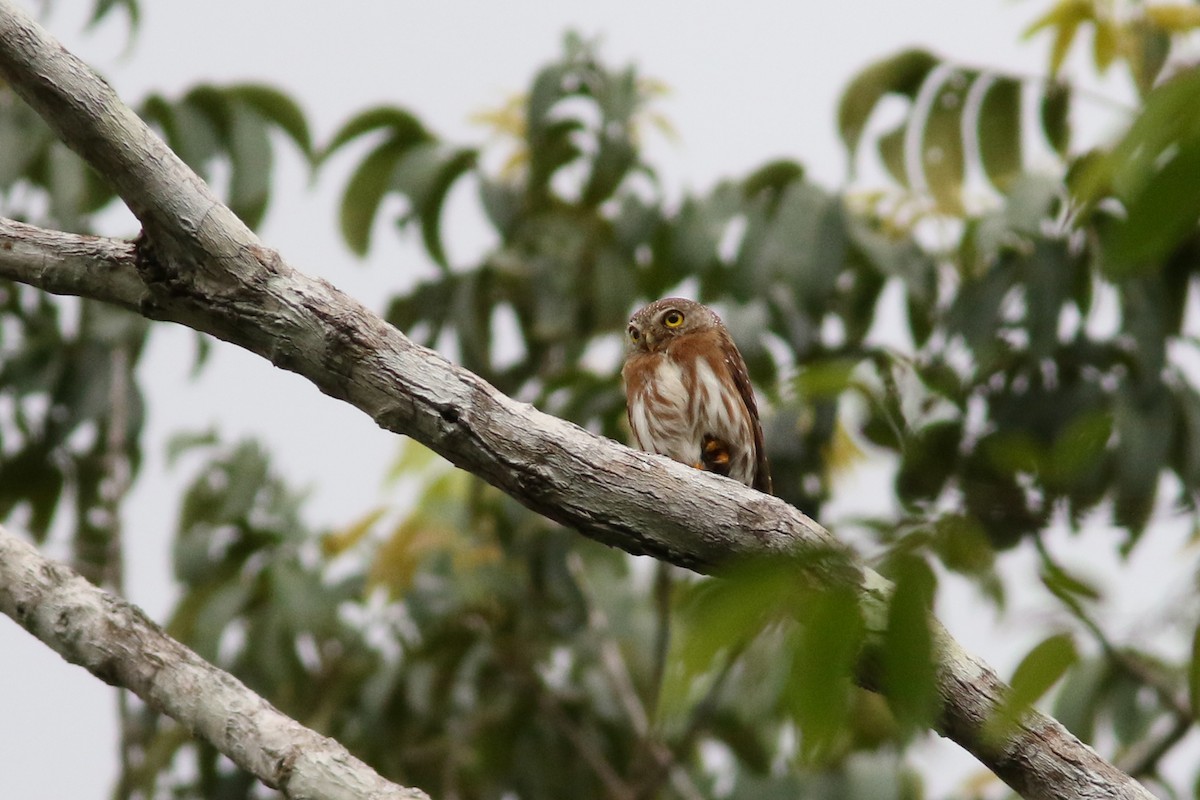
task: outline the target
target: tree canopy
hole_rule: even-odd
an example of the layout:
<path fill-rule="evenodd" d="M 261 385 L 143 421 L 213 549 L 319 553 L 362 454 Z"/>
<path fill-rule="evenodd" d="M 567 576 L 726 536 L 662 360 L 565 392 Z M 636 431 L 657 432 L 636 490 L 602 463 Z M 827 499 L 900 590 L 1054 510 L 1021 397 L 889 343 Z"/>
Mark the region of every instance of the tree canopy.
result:
<path fill-rule="evenodd" d="M 249 227 L 260 223 L 271 200 L 276 148 L 294 148 L 318 175 L 335 158 L 356 157 L 335 224 L 351 253 L 367 254 L 381 235 L 414 234 L 436 272 L 378 306 L 386 321 L 417 343 L 436 349 L 504 394 L 614 440 L 628 440 L 619 376 L 622 333 L 631 309 L 681 290 L 721 311 L 765 404 L 766 440 L 777 496 L 818 521 L 840 475 L 869 459 L 891 464 L 892 513 L 840 520 L 835 531 L 894 584 L 880 637 L 851 589 L 797 579 L 793 561 L 734 564 L 717 577 L 672 575 L 622 551 L 588 540 L 410 440 L 391 475 L 421 486 L 417 501 L 346 510 L 344 526 L 322 531 L 306 520 L 304 498 L 260 443 L 182 430 L 171 453 L 204 456 L 183 499 L 171 564 L 180 595 L 165 630 L 303 724 L 334 738 L 385 777 L 441 797 L 925 797 L 928 793 L 907 748 L 940 725 L 936 628 L 929 620 L 941 584 L 960 575 L 976 585 L 979 608 L 1004 614 L 1015 586 L 997 566 L 1015 549 L 1033 549 L 1057 613 L 1017 668 L 989 730 L 1001 741 L 1035 702 L 1127 774 L 1170 796 L 1189 794 L 1200 770 L 1163 770 L 1193 726 L 1200 671 L 1194 610 L 1165 608 L 1175 641 L 1154 649 L 1113 638 L 1101 613 L 1104 592 L 1046 544 L 1051 528 L 1085 539 L 1099 520 L 1120 527 L 1125 558 L 1168 516 L 1197 520 L 1200 455 L 1194 281 L 1199 266 L 1200 70 L 1185 58 L 1200 18 L 1193 4 L 1146 4 L 1119 15 L 1102 0 L 1058 0 L 1028 30 L 1049 43 L 1046 78 L 1012 75 L 914 48 L 883 54 L 845 87 L 835 121 L 852 165 L 881 163 L 889 183 L 827 188 L 807 179 L 801 151 L 680 197 L 665 192 L 643 145 L 663 124 L 658 77 L 606 59 L 602 44 L 573 32 L 517 98 L 498 97 L 485 142 L 446 142 L 409 107 L 363 108 L 325 142 L 314 140 L 305 109 L 275 86 L 203 83 L 178 96 L 148 95 L 134 109 Z M 92 298 L 74 304 L 8 280 L 0 288 L 0 516 L 42 543 L 55 525 L 69 526 L 73 565 L 96 584 L 121 590 L 121 510 L 143 457 L 144 390 L 138 359 L 160 324 Z M 81 234 L 125 193 L 72 151 L 6 84 L 0 87 L 0 214 L 20 222 Z M 258 780 L 147 704 L 122 704 L 122 773 L 114 797 L 248 798 L 264 796 Z M 1095 70 L 1126 70 L 1136 98 L 1125 128 L 1094 150 L 1076 148 L 1072 112 L 1082 100 L 1063 70 L 1065 56 L 1089 36 Z M 447 196 L 466 183 L 498 244 L 469 264 L 446 255 Z M 136 35 L 138 4 L 98 2 L 97 19 L 123 8 Z M 897 125 L 879 130 L 882 105 L 903 108 Z M 901 310 L 901 328 L 880 331 L 887 310 Z"/>

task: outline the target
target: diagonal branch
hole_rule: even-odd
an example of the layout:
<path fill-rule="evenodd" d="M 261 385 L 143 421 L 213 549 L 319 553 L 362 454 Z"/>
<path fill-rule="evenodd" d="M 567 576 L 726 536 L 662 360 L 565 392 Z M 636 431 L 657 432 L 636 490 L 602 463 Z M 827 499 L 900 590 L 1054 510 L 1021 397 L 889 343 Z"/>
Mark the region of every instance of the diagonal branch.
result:
<path fill-rule="evenodd" d="M 867 627 L 878 637 L 884 628 L 890 584 L 858 564 L 827 531 L 791 506 L 732 481 L 634 451 L 502 395 L 483 380 L 413 342 L 331 284 L 296 272 L 253 234 L 117 97 L 116 93 L 9 1 L 0 0 L 0 74 L 63 138 L 113 184 L 141 222 L 147 237 L 133 245 L 33 230 L 15 223 L 0 223 L 0 275 L 53 291 L 95 297 L 133 308 L 149 318 L 175 321 L 241 346 L 309 379 L 321 390 L 366 412 L 384 429 L 412 436 L 460 467 L 481 476 L 532 509 L 607 544 L 707 573 L 738 557 L 804 557 L 797 567 L 809 581 L 857 585 Z M 991 669 L 965 651 L 934 621 L 941 732 L 967 749 L 1024 797 L 1152 797 L 1142 786 L 1110 765 L 1051 718 L 1030 711 L 1002 741 L 985 737 L 985 723 L 1008 690 Z M 136 678 L 148 666 L 134 650 L 110 679 Z M 869 688 L 879 684 L 869 642 L 860 667 L 860 681 Z M 241 745 L 218 729 L 211 741 L 228 754 Z M 62 634 L 51 627 L 42 631 L 52 643 Z"/>
<path fill-rule="evenodd" d="M 284 715 L 232 676 L 211 665 L 165 633 L 136 607 L 98 588 L 66 566 L 44 559 L 34 547 L 0 526 L 0 610 L 71 662 L 83 666 L 106 683 L 131 689 L 152 707 L 167 713 L 230 757 L 234 762 L 289 797 L 353 800 L 369 797 L 381 800 L 429 800 L 423 792 L 389 783 L 331 739 L 315 733 Z"/>

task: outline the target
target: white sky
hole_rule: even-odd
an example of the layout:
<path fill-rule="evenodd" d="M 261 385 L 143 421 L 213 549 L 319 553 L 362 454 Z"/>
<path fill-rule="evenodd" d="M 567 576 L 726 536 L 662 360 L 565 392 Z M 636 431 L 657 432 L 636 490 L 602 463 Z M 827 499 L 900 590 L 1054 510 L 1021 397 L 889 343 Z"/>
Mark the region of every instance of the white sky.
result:
<path fill-rule="evenodd" d="M 964 62 L 1034 75 L 1043 73 L 1047 42 L 1022 43 L 1020 33 L 1049 3 L 946 0 L 860 0 L 702 4 L 673 1 L 373 2 L 353 0 L 322 4 L 233 0 L 144 3 L 142 28 L 127 56 L 123 24 L 112 20 L 91 36 L 81 30 L 90 2 L 57 0 L 48 28 L 103 73 L 125 99 L 135 103 L 152 90 L 175 96 L 197 82 L 263 81 L 299 98 L 322 141 L 349 115 L 370 105 L 390 102 L 408 107 L 445 138 L 478 143 L 485 133 L 468 119 L 524 89 L 536 68 L 557 55 L 564 30 L 602 35 L 609 63 L 637 62 L 642 72 L 672 87 L 661 107 L 680 135 L 679 141 L 651 140 L 650 156 L 672 189 L 704 190 L 722 177 L 740 175 L 774 157 L 797 157 L 816 180 L 832 188 L 844 183 L 845 163 L 835 130 L 835 101 L 851 75 L 870 61 L 917 43 Z M 294 483 L 313 487 L 312 512 L 325 523 L 345 522 L 381 499 L 380 479 L 398 443 L 354 409 L 323 396 L 305 381 L 219 342 L 202 381 L 186 382 L 194 344 L 189 332 L 174 328 L 156 333 L 141 374 L 150 387 L 150 436 L 146 464 L 127 513 L 129 595 L 162 622 L 171 603 L 167 541 L 176 521 L 173 500 L 187 472 L 166 473 L 161 448 L 169 432 L 217 425 L 225 436 L 260 435 Z M 0 617 L 0 799 L 107 798 L 115 771 L 114 692 Z M 381 226 L 369 264 L 356 263 L 336 237 L 336 202 L 351 158 L 311 194 L 297 158 L 284 157 L 263 238 L 300 269 L 323 276 L 376 308 L 394 287 L 408 285 L 427 270 L 411 245 L 400 244 Z M 947 611 L 952 632 L 1006 675 L 1033 640 L 1021 618 L 1001 626 L 977 598 L 960 588 Z M 954 745 L 939 744 L 925 756 L 943 790 L 974 766 Z M 467 258 L 488 243 L 482 228 L 471 219 L 448 227 L 450 257 Z M 1111 533 L 1088 549 L 1101 555 L 1092 569 L 1101 576 L 1115 571 Z M 115 236 L 133 234 L 132 220 L 116 214 L 105 222 Z M 1140 553 L 1135 572 L 1154 584 L 1156 564 Z M 1132 629 L 1146 604 L 1134 599 L 1121 606 Z M 1044 608 L 1044 596 L 1014 600 L 1014 608 Z M 1033 569 L 1026 553 L 1008 557 L 1014 570 Z M 456 207 L 470 208 L 470 198 L 458 197 Z M 1177 534 L 1164 547 L 1175 553 Z M 856 485 L 879 480 L 868 473 Z"/>

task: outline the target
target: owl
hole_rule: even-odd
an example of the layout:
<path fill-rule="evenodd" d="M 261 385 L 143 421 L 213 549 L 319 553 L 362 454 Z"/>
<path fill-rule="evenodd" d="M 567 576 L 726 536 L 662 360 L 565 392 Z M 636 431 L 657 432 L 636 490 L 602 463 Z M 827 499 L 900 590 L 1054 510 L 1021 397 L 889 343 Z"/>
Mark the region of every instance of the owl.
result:
<path fill-rule="evenodd" d="M 680 298 L 666 298 L 647 305 L 632 316 L 627 331 L 627 356 L 622 372 L 627 399 L 628 418 L 637 446 L 644 451 L 660 454 L 692 466 L 732 478 L 767 494 L 772 488 L 756 403 L 743 359 L 719 317 L 703 304 Z"/>

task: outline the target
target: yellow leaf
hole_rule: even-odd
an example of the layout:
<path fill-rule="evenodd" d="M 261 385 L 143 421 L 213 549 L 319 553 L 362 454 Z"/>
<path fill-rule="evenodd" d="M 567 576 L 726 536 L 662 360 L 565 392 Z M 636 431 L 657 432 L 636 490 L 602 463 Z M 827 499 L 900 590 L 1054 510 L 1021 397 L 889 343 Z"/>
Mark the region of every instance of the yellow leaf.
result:
<path fill-rule="evenodd" d="M 1200 26 L 1200 6 L 1179 4 L 1148 5 L 1143 12 L 1152 25 L 1166 32 L 1175 33 L 1187 32 Z"/>
<path fill-rule="evenodd" d="M 394 484 L 401 478 L 411 475 L 422 475 L 431 470 L 432 465 L 438 462 L 438 457 L 436 453 L 413 439 L 403 439 L 397 457 L 389 469 L 385 480 L 386 484 Z"/>
<path fill-rule="evenodd" d="M 1052 77 L 1057 76 L 1073 42 L 1079 26 L 1079 22 L 1070 22 L 1062 24 L 1058 29 L 1052 49 L 1050 65 L 1050 73 Z"/>
<path fill-rule="evenodd" d="M 1042 30 L 1051 29 L 1056 31 L 1055 40 L 1051 50 L 1050 71 L 1052 76 L 1056 76 L 1073 42 L 1079 27 L 1083 22 L 1097 20 L 1095 4 L 1090 0 L 1061 0 L 1058 4 L 1028 27 L 1023 35 L 1027 38 Z"/>
<path fill-rule="evenodd" d="M 1119 37 L 1117 27 L 1110 19 L 1096 19 L 1093 42 L 1093 60 L 1097 70 L 1102 73 L 1106 71 L 1115 59 L 1119 49 L 1118 45 Z"/>
<path fill-rule="evenodd" d="M 423 519 L 418 518 L 403 521 L 395 528 L 390 536 L 380 547 L 372 563 L 368 576 L 368 586 L 385 585 L 393 597 L 401 595 L 410 587 L 413 577 L 424 558 L 430 553 L 446 548 L 447 537 L 454 535 L 450 531 L 428 526 Z"/>
<path fill-rule="evenodd" d="M 999 780 L 995 774 L 987 770 L 981 770 L 965 778 L 959 787 L 964 797 L 978 798 L 993 794 L 993 790 L 999 785 Z"/>
<path fill-rule="evenodd" d="M 1029 25 L 1023 33 L 1023 37 L 1027 38 L 1044 29 L 1061 27 L 1065 23 L 1077 25 L 1085 19 L 1094 18 L 1094 6 L 1087 0 L 1061 0 L 1052 9 Z"/>
<path fill-rule="evenodd" d="M 383 506 L 372 510 L 359 519 L 347 526 L 327 534 L 321 541 L 321 547 L 325 557 L 334 557 L 344 552 L 358 543 L 377 521 L 382 517 L 386 510 Z"/>
<path fill-rule="evenodd" d="M 865 454 L 839 421 L 836 426 L 830 441 L 826 446 L 823 453 L 823 461 L 827 474 L 830 478 L 847 472 L 865 459 Z"/>
<path fill-rule="evenodd" d="M 489 129 L 492 134 L 505 138 L 524 139 L 526 132 L 526 115 L 525 111 L 528 101 L 528 96 L 524 94 L 515 94 L 506 99 L 503 104 L 498 107 L 477 112 L 471 115 L 469 119 L 472 123 L 481 125 Z"/>

